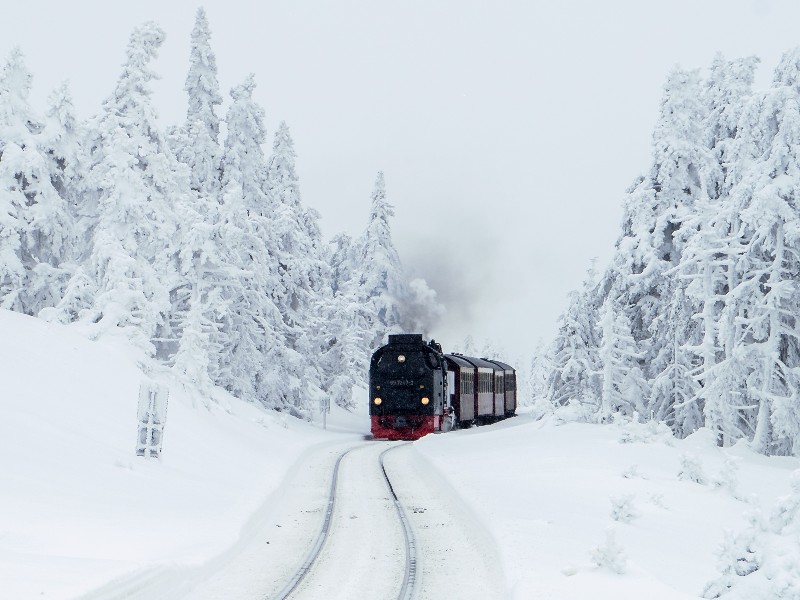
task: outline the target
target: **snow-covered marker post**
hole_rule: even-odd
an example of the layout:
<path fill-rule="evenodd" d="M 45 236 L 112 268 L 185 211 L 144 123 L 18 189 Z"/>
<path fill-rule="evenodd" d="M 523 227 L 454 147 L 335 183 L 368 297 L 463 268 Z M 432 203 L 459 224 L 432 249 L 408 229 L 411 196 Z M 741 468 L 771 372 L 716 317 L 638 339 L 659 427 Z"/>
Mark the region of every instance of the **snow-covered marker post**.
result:
<path fill-rule="evenodd" d="M 152 381 L 144 381 L 140 384 L 138 410 L 138 432 L 136 454 L 147 458 L 160 456 L 163 439 L 163 431 L 166 418 L 169 389 Z"/>
<path fill-rule="evenodd" d="M 319 409 L 322 414 L 323 422 L 323 429 L 327 430 L 327 415 L 330 411 L 330 398 L 327 394 L 323 396 L 320 396 L 319 403 Z"/>

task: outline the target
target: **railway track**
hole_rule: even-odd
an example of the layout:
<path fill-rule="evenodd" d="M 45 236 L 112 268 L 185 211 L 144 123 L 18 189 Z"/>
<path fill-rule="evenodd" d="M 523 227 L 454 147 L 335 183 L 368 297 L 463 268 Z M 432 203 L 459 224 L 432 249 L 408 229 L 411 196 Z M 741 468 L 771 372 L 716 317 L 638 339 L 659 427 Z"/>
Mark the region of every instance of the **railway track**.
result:
<path fill-rule="evenodd" d="M 362 586 L 357 596 L 367 598 L 388 598 L 395 597 L 399 600 L 410 600 L 415 596 L 417 580 L 417 544 L 409 519 L 396 494 L 384 464 L 385 455 L 404 444 L 394 445 L 381 451 L 375 465 L 374 453 L 381 448 L 374 443 L 345 451 L 338 457 L 333 470 L 325 512 L 320 530 L 306 558 L 273 600 L 299 599 L 305 596 L 312 597 L 342 598 L 353 597 L 347 590 L 348 583 L 340 583 L 346 574 L 361 576 L 378 576 L 376 581 L 351 581 L 349 585 Z M 349 476 L 350 488 L 340 489 L 342 464 L 353 463 Z M 396 568 L 398 554 L 405 553 L 405 562 L 402 577 Z M 396 541 L 394 545 L 385 543 L 384 534 L 390 541 L 393 533 Z M 368 544 L 377 537 L 381 538 L 378 543 Z M 370 470 L 364 462 L 374 465 Z M 398 546 L 401 537 L 404 548 Z M 389 499 L 385 495 L 388 487 Z M 380 508 L 381 500 L 385 508 Z"/>
<path fill-rule="evenodd" d="M 379 459 L 384 478 L 392 496 L 395 508 L 403 526 L 406 551 L 406 566 L 404 580 L 398 598 L 400 600 L 411 600 L 414 594 L 416 582 L 417 562 L 415 537 L 407 515 L 400 502 L 385 468 L 384 459 L 385 455 L 392 450 L 399 446 L 395 446 L 384 451 L 380 454 Z"/>

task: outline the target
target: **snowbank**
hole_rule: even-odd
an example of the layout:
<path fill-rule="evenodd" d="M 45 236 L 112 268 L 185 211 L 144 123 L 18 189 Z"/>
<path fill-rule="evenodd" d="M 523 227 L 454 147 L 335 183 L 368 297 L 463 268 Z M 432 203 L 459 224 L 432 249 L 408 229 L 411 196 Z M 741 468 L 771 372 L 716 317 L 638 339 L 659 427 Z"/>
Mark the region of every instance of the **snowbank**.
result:
<path fill-rule="evenodd" d="M 3 419 L 0 428 L 0 578 L 4 598 L 72 598 L 121 575 L 159 564 L 199 564 L 234 544 L 247 520 L 281 483 L 292 465 L 310 448 L 332 438 L 330 431 L 350 432 L 342 436 L 356 438 L 364 431 L 364 423 L 339 414 L 329 415 L 329 430 L 271 413 L 222 394 L 217 403 L 192 396 L 164 374 L 142 372 L 143 363 L 122 341 L 90 342 L 73 329 L 6 311 L 0 311 L 0 413 Z M 162 456 L 159 460 L 135 457 L 139 383 L 151 378 L 171 387 Z"/>
<path fill-rule="evenodd" d="M 756 508 L 768 513 L 779 496 L 790 491 L 790 474 L 800 466 L 798 459 L 766 457 L 752 453 L 743 445 L 720 449 L 705 429 L 685 440 L 675 440 L 665 427 L 656 425 L 605 426 L 533 421 L 525 415 L 493 426 L 427 437 L 414 444 L 418 452 L 442 473 L 467 502 L 497 542 L 513 598 L 552 598 L 562 600 L 593 598 L 624 599 L 680 599 L 701 597 L 707 584 L 719 577 L 719 550 L 727 531 L 740 531 L 749 525 L 748 515 Z"/>

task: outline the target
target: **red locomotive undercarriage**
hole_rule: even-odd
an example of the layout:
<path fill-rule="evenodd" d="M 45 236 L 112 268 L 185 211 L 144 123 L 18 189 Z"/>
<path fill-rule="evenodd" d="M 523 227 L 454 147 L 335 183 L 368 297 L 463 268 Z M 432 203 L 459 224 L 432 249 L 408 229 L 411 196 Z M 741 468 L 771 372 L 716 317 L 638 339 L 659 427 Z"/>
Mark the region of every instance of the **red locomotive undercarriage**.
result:
<path fill-rule="evenodd" d="M 374 414 L 371 418 L 371 429 L 374 438 L 392 440 L 416 440 L 427 434 L 441 431 L 441 417 L 437 415 L 387 415 L 379 416 Z"/>

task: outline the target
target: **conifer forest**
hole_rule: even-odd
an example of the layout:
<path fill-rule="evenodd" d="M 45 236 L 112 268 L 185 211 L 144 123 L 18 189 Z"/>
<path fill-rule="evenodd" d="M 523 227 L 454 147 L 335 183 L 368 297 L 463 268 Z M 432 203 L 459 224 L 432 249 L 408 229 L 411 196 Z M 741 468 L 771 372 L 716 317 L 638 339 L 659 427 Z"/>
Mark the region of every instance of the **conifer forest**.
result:
<path fill-rule="evenodd" d="M 317 212 L 302 205 L 293 138 L 284 122 L 268 137 L 264 109 L 252 99 L 257 77 L 251 75 L 230 90 L 225 115 L 208 21 L 202 8 L 197 13 L 184 89 L 188 103 L 185 122 L 162 129 L 152 100 L 152 64 L 165 35 L 157 24 L 147 22 L 132 31 L 118 81 L 94 116 L 78 119 L 66 84 L 53 91 L 42 113 L 28 103 L 32 80 L 21 49 L 12 49 L 0 72 L 0 307 L 54 322 L 81 325 L 91 336 L 122 335 L 173 376 L 203 391 L 219 386 L 246 400 L 307 419 L 312 403 L 324 395 L 343 408 L 352 407 L 353 386 L 364 385 L 370 352 L 382 344 L 389 332 L 428 332 L 441 309 L 424 280 L 408 281 L 391 237 L 392 209 L 382 172 L 377 174 L 371 199 L 365 197 L 364 228 L 361 236 L 338 235 L 323 241 Z M 624 194 L 624 219 L 610 265 L 592 266 L 582 287 L 570 295 L 553 343 L 534 349 L 522 399 L 544 413 L 563 406 L 574 420 L 604 423 L 622 419 L 665 422 L 679 438 L 709 427 L 721 447 L 745 440 L 763 454 L 800 455 L 800 48 L 784 54 L 766 91 L 753 89 L 757 58 L 727 59 L 719 55 L 706 71 L 676 69 L 667 76 L 652 141 L 652 166 Z"/>
<path fill-rule="evenodd" d="M 663 421 L 681 438 L 703 427 L 711 429 L 720 447 L 744 440 L 763 454 L 797 455 L 800 450 L 800 162 L 800 49 L 785 52 L 766 91 L 752 89 L 757 58 L 728 60 L 719 55 L 706 72 L 676 69 L 667 77 L 653 138 L 652 167 L 626 191 L 622 228 L 611 264 L 599 274 L 592 268 L 582 288 L 571 295 L 550 354 L 541 360 L 539 388 L 554 405 L 572 406 L 576 419 L 605 423 L 620 415 L 644 421 Z"/>
<path fill-rule="evenodd" d="M 256 80 L 252 74 L 230 91 L 230 105 L 223 119 L 218 113 L 222 101 L 209 25 L 203 9 L 199 9 L 191 38 L 191 54 L 184 89 L 189 103 L 185 123 L 161 131 L 149 87 L 156 74 L 150 69 L 165 33 L 152 21 L 136 28 L 130 37 L 121 74 L 97 115 L 83 122 L 77 118 L 67 85 L 53 91 L 44 115 L 31 108 L 28 100 L 32 79 L 19 48 L 13 49 L 0 74 L 0 307 L 61 323 L 81 323 L 92 337 L 121 334 L 178 378 L 203 391 L 217 385 L 244 399 L 307 418 L 311 401 L 323 394 L 344 408 L 351 406 L 353 385 L 365 381 L 369 353 L 390 331 L 425 330 L 428 311 L 440 310 L 423 281 L 405 281 L 388 222 L 394 211 L 387 201 L 383 174 L 378 172 L 361 237 L 336 236 L 329 245 L 322 240 L 317 212 L 302 205 L 292 138 L 285 122 L 274 131 L 271 154 L 262 149 L 267 142 L 263 109 L 251 98 Z"/>

